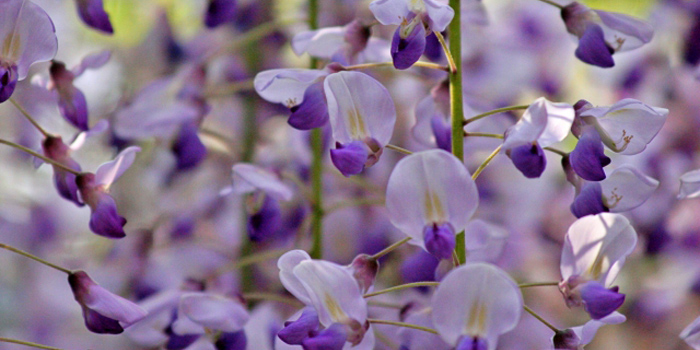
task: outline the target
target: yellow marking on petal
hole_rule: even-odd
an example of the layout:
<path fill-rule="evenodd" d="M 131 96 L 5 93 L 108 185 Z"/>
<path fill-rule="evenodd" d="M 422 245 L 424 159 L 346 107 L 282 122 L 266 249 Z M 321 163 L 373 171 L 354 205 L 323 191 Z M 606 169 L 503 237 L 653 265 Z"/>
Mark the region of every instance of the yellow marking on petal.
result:
<path fill-rule="evenodd" d="M 467 321 L 466 329 L 467 333 L 473 336 L 478 336 L 485 335 L 486 328 L 487 314 L 486 306 L 478 301 L 475 301 L 470 310 Z"/>
<path fill-rule="evenodd" d="M 331 316 L 332 320 L 336 322 L 345 320 L 347 317 L 345 313 L 333 297 L 327 293 L 325 293 L 324 298 L 324 303 L 327 309 Z"/>
<path fill-rule="evenodd" d="M 362 117 L 358 110 L 354 108 L 348 111 L 348 118 L 351 136 L 353 139 L 360 140 L 364 139 L 367 135 L 366 126 Z"/>
<path fill-rule="evenodd" d="M 425 192 L 424 202 L 425 214 L 427 219 L 432 222 L 436 223 L 440 223 L 445 222 L 447 218 L 441 202 L 437 194 L 429 190 Z"/>
<path fill-rule="evenodd" d="M 603 271 L 608 269 L 610 264 L 609 263 L 607 256 L 599 254 L 596 257 L 596 258 L 593 264 L 589 268 L 587 272 L 594 280 L 598 280 Z"/>

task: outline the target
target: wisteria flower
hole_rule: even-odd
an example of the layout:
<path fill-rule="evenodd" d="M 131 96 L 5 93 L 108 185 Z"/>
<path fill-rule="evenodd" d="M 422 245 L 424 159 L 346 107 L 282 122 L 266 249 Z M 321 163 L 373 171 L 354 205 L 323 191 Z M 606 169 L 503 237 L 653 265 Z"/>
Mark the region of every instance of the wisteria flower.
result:
<path fill-rule="evenodd" d="M 485 263 L 469 263 L 458 267 L 447 274 L 434 293 L 431 304 L 433 309 L 432 316 L 434 326 L 445 341 L 459 349 L 495 350 L 499 336 L 513 329 L 519 321 L 523 305 L 522 295 L 518 286 L 509 275 L 499 268 L 493 265 Z"/>
<path fill-rule="evenodd" d="M 586 216 L 579 219 L 571 225 L 565 238 L 560 267 L 562 278 L 559 287 L 569 307 L 583 306 L 593 319 L 599 320 L 617 310 L 624 303 L 625 295 L 618 292 L 618 287 L 611 287 L 626 258 L 636 246 L 637 234 L 628 221 L 623 215 L 603 213 L 592 216 Z"/>
<path fill-rule="evenodd" d="M 362 73 L 349 71 L 343 71 L 329 75 L 324 81 L 324 90 L 327 100 L 329 117 L 336 148 L 330 151 L 333 164 L 346 176 L 358 174 L 366 167 L 374 165 L 379 159 L 385 145 L 390 141 L 396 120 L 396 110 L 391 96 L 383 85 L 368 75 Z"/>
<path fill-rule="evenodd" d="M 367 62 L 384 61 L 384 48 L 389 46 L 384 40 L 370 37 L 370 27 L 363 25 L 359 20 L 355 20 L 344 26 L 340 27 L 329 27 L 311 31 L 302 32 L 294 36 L 291 43 L 293 51 L 299 56 L 306 52 L 312 56 L 327 59 L 345 65 Z"/>
<path fill-rule="evenodd" d="M 362 342 L 369 327 L 367 320 L 367 305 L 359 285 L 348 268 L 324 260 L 312 260 L 308 254 L 301 250 L 293 250 L 283 255 L 278 261 L 281 282 L 289 292 L 310 308 L 305 309 L 296 321 L 287 323 L 285 327 L 279 334 L 280 339 L 291 345 L 302 345 L 306 348 L 311 348 L 341 350 L 348 342 L 357 348 L 357 344 L 366 344 L 363 349 L 370 349 L 375 345 Z"/>
<path fill-rule="evenodd" d="M 399 25 L 392 40 L 391 52 L 395 68 L 400 69 L 406 69 L 412 66 L 418 60 L 425 50 L 426 44 L 426 36 L 431 33 L 444 31 L 454 16 L 454 10 L 443 1 L 433 0 L 374 0 L 370 5 L 370 9 L 378 21 L 384 25 Z"/>
<path fill-rule="evenodd" d="M 577 2 L 573 2 L 561 9 L 561 15 L 566 25 L 567 31 L 579 38 L 579 45 L 575 53 L 576 57 L 589 64 L 605 68 L 614 67 L 613 53 L 635 49 L 651 41 L 654 31 L 648 23 L 624 14 L 591 9 Z"/>
<path fill-rule="evenodd" d="M 76 178 L 76 183 L 80 192 L 80 196 L 83 202 L 89 206 L 92 212 L 89 224 L 90 229 L 96 234 L 110 238 L 121 238 L 126 236 L 123 227 L 126 223 L 126 219 L 119 215 L 117 211 L 116 203 L 113 198 L 109 195 L 109 190 L 111 186 L 132 164 L 135 159 L 136 153 L 141 151 L 140 147 L 133 146 L 123 150 L 114 160 L 100 165 L 95 173 L 83 173 Z"/>
<path fill-rule="evenodd" d="M 518 122 L 507 130 L 502 148 L 511 159 L 518 170 L 529 178 L 536 178 L 540 176 L 546 167 L 546 159 L 543 148 L 550 146 L 563 140 L 568 134 L 575 117 L 575 112 L 571 105 L 564 103 L 553 103 L 541 97 L 531 104 Z"/>
<path fill-rule="evenodd" d="M 71 273 L 67 279 L 73 292 L 75 299 L 81 306 L 86 327 L 91 331 L 97 333 L 119 334 L 123 332 L 124 328 L 142 319 L 147 315 L 146 311 L 137 305 L 123 298 L 108 291 L 96 283 L 83 271 L 77 271 Z"/>
<path fill-rule="evenodd" d="M 391 222 L 403 232 L 412 238 L 411 242 L 422 247 L 435 256 L 441 259 L 450 259 L 455 245 L 455 234 L 463 230 L 476 210 L 479 199 L 477 188 L 465 166 L 453 155 L 443 150 L 436 149 L 412 154 L 398 162 L 389 178 L 387 187 L 386 204 Z"/>
<path fill-rule="evenodd" d="M 683 174 L 680 178 L 680 188 L 678 196 L 678 199 L 688 199 L 697 198 L 700 194 L 700 170 L 693 170 Z"/>
<path fill-rule="evenodd" d="M 621 324 L 626 321 L 626 317 L 618 312 L 614 312 L 609 315 L 604 317 L 599 320 L 590 320 L 583 325 L 564 330 L 557 333 L 552 340 L 555 349 L 560 350 L 583 350 L 585 346 L 593 340 L 599 328 L 605 325 Z"/>
<path fill-rule="evenodd" d="M 84 23 L 93 28 L 104 33 L 109 34 L 113 34 L 113 28 L 108 15 L 104 9 L 102 0 L 76 0 L 77 9 L 80 17 Z"/>
<path fill-rule="evenodd" d="M 214 28 L 231 21 L 235 18 L 237 6 L 237 0 L 208 0 L 204 22 L 208 28 Z"/>
<path fill-rule="evenodd" d="M 177 312 L 177 317 L 172 326 L 173 331 L 177 334 L 181 335 L 198 334 L 205 334 L 206 330 L 217 331 L 221 331 L 227 333 L 234 333 L 240 331 L 249 319 L 249 315 L 244 305 L 239 301 L 227 297 L 206 292 L 188 292 L 181 295 L 179 301 Z"/>
<path fill-rule="evenodd" d="M 57 52 L 57 39 L 53 23 L 44 10 L 29 0 L 7 0 L 0 2 L 0 24 L 0 40 L 3 44 L 3 48 L 0 53 L 0 102 L 6 101 L 12 94 L 18 81 L 25 79 L 28 73 L 30 65 L 37 62 L 43 62 L 51 60 Z"/>

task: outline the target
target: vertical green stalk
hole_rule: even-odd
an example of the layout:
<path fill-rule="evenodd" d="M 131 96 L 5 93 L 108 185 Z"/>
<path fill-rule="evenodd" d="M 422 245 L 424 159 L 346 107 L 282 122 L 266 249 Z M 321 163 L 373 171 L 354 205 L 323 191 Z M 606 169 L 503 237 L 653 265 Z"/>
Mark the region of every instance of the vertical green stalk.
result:
<path fill-rule="evenodd" d="M 316 128 L 311 131 L 312 156 L 311 173 L 312 201 L 312 219 L 311 223 L 312 237 L 312 246 L 310 252 L 310 256 L 314 259 L 321 259 L 323 250 L 322 243 L 322 223 L 324 214 L 322 204 L 322 176 L 323 166 L 322 162 L 323 158 L 323 140 L 321 128 Z M 318 0 L 309 0 L 308 5 L 308 23 L 310 30 L 318 29 L 318 17 L 319 7 Z M 317 68 L 317 60 L 312 58 L 310 64 L 311 69 Z"/>
<path fill-rule="evenodd" d="M 454 18 L 448 27 L 450 52 L 456 65 L 456 69 L 449 75 L 452 124 L 452 152 L 460 161 L 464 162 L 463 145 L 463 123 L 464 115 L 463 110 L 461 52 L 461 13 L 460 0 L 450 0 L 449 4 L 455 12 Z M 464 232 L 459 232 L 456 237 L 456 245 L 455 249 L 460 265 L 466 261 L 466 252 Z"/>

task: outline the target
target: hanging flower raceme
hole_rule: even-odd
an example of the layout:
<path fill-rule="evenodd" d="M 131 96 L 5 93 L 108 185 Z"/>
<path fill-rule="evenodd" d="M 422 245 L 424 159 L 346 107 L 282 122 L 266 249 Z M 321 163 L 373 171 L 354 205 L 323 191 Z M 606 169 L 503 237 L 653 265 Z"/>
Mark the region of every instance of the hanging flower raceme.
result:
<path fill-rule="evenodd" d="M 564 103 L 553 103 L 541 97 L 531 104 L 518 122 L 507 130 L 502 148 L 511 159 L 518 170 L 529 178 L 537 178 L 542 174 L 546 166 L 546 159 L 543 148 L 547 147 L 561 141 L 568 135 L 575 117 L 574 109 L 571 105 Z"/>
<path fill-rule="evenodd" d="M 97 284 L 83 271 L 76 271 L 69 274 L 68 281 L 73 292 L 75 299 L 80 305 L 82 309 L 86 327 L 91 331 L 97 333 L 118 334 L 123 332 L 124 328 L 142 319 L 147 315 L 146 311 L 137 305 L 117 295 L 113 294 Z"/>
<path fill-rule="evenodd" d="M 102 0 L 76 0 L 77 7 L 79 16 L 85 24 L 97 30 L 107 34 L 113 34 L 113 28 L 110 21 L 109 16 L 104 9 Z"/>
<path fill-rule="evenodd" d="M 370 38 L 370 27 L 363 25 L 359 20 L 355 20 L 344 26 L 340 27 L 329 27 L 311 31 L 302 32 L 296 35 L 291 42 L 292 48 L 296 54 L 300 56 L 305 52 L 312 56 L 329 60 L 344 65 L 355 64 L 365 62 L 380 62 L 384 60 L 385 47 L 389 45 L 384 40 L 377 38 Z"/>
<path fill-rule="evenodd" d="M 96 234 L 110 238 L 122 238 L 126 236 L 123 227 L 126 223 L 126 219 L 119 215 L 117 211 L 116 203 L 113 198 L 109 195 L 109 190 L 111 186 L 132 164 L 135 159 L 136 153 L 141 151 L 140 147 L 133 146 L 125 149 L 117 155 L 114 160 L 100 165 L 95 173 L 83 173 L 76 178 L 76 183 L 80 192 L 80 196 L 83 202 L 89 206 L 91 210 L 91 215 L 89 225 L 90 229 Z"/>
<path fill-rule="evenodd" d="M 437 258 L 450 259 L 456 243 L 455 235 L 466 227 L 468 221 L 477 208 L 479 199 L 477 188 L 465 166 L 453 155 L 443 150 L 436 149 L 412 154 L 398 162 L 390 176 L 387 187 L 386 204 L 391 222 L 403 232 L 412 238 L 411 243 L 421 246 Z"/>
<path fill-rule="evenodd" d="M 426 44 L 426 36 L 434 32 L 443 32 L 454 17 L 454 10 L 442 1 L 432 0 L 375 0 L 369 6 L 376 19 L 383 25 L 399 25 L 392 39 L 391 52 L 395 68 L 400 69 L 407 69 L 417 62 L 425 50 Z"/>
<path fill-rule="evenodd" d="M 618 287 L 611 287 L 625 260 L 635 247 L 638 235 L 624 216 L 617 214 L 602 213 L 594 216 L 586 216 L 579 219 L 571 225 L 565 238 L 560 267 L 562 278 L 559 287 L 569 307 L 583 306 L 593 319 L 599 320 L 617 310 L 624 303 L 625 295 L 618 292 Z"/>
<path fill-rule="evenodd" d="M 358 282 L 353 276 L 350 268 L 321 260 L 312 260 L 308 254 L 301 250 L 293 250 L 283 255 L 278 261 L 281 282 L 288 291 L 307 306 L 295 321 L 287 322 L 277 336 L 288 345 L 301 345 L 306 349 L 317 349 L 340 350 L 349 344 L 352 349 L 367 350 L 374 348 L 373 339 L 368 335 L 372 332 L 367 321 L 367 305 Z"/>
<path fill-rule="evenodd" d="M 496 266 L 485 263 L 468 263 L 454 269 L 446 275 L 436 290 L 432 298 L 432 319 L 435 327 L 445 341 L 460 350 L 496 350 L 498 337 L 514 328 L 519 321 L 523 306 L 522 296 L 519 287 L 508 274 Z"/>
<path fill-rule="evenodd" d="M 29 68 L 33 63 L 49 61 L 54 57 L 57 51 L 57 40 L 53 23 L 45 11 L 29 0 L 8 0 L 0 3 L 0 23 L 4 23 L 0 29 L 0 40 L 3 44 L 0 53 L 0 102 L 6 101 L 13 93 L 17 82 L 26 78 Z"/>
<path fill-rule="evenodd" d="M 651 41 L 654 30 L 648 23 L 624 14 L 591 9 L 577 2 L 573 2 L 561 9 L 561 15 L 566 25 L 567 31 L 579 38 L 579 45 L 575 53 L 576 57 L 586 63 L 605 68 L 614 67 L 613 53 L 635 49 Z"/>

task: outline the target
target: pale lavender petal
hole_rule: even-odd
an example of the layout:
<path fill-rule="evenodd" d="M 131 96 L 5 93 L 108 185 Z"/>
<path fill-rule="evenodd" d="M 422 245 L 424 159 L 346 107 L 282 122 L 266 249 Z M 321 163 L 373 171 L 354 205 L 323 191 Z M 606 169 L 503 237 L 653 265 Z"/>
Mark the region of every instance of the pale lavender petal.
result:
<path fill-rule="evenodd" d="M 108 190 L 112 183 L 118 179 L 133 163 L 137 153 L 141 151 L 141 148 L 137 146 L 132 146 L 123 150 L 111 161 L 100 165 L 95 173 L 95 183 L 98 185 L 103 185 L 105 190 Z"/>
<path fill-rule="evenodd" d="M 398 25 L 409 15 L 409 0 L 376 0 L 369 4 L 370 11 L 374 14 L 375 18 L 383 25 Z"/>
<path fill-rule="evenodd" d="M 77 271 L 69 275 L 69 283 L 75 295 L 76 300 L 81 304 L 97 312 L 103 316 L 116 320 L 127 326 L 144 318 L 148 314 L 144 309 L 130 301 L 108 291 L 96 283 L 83 271 Z"/>
<path fill-rule="evenodd" d="M 688 199 L 697 198 L 700 194 L 700 169 L 684 173 L 680 178 L 680 188 L 678 196 L 678 199 Z"/>
<path fill-rule="evenodd" d="M 291 43 L 293 51 L 300 57 L 305 52 L 314 57 L 331 58 L 345 43 L 345 33 L 344 27 L 329 27 L 311 31 L 302 32 L 294 36 Z"/>
<path fill-rule="evenodd" d="M 625 51 L 635 49 L 645 44 L 650 42 L 654 34 L 654 28 L 648 23 L 642 20 L 624 14 L 597 10 L 593 10 L 599 17 L 602 22 L 605 33 L 605 40 L 610 43 L 616 51 Z"/>
<path fill-rule="evenodd" d="M 100 68 L 109 62 L 112 54 L 110 50 L 104 50 L 102 51 L 96 52 L 88 55 L 83 58 L 79 65 L 71 69 L 72 73 L 76 78 L 84 73 L 88 69 L 96 69 Z"/>
<path fill-rule="evenodd" d="M 90 130 L 79 133 L 72 142 L 69 147 L 73 152 L 79 149 L 83 146 L 87 139 L 94 136 L 102 133 L 109 128 L 109 120 L 104 119 L 97 122 Z"/>
<path fill-rule="evenodd" d="M 233 177 L 233 192 L 237 194 L 245 194 L 260 190 L 280 200 L 288 201 L 293 197 L 293 193 L 292 189 L 281 181 L 277 175 L 255 165 L 246 163 L 239 163 L 234 165 L 232 169 Z"/>
<path fill-rule="evenodd" d="M 311 257 L 304 250 L 293 250 L 286 253 L 279 258 L 277 265 L 280 271 L 280 279 L 282 284 L 289 292 L 306 305 L 311 305 L 311 300 L 308 293 L 299 279 L 294 275 L 293 271 L 295 267 L 304 261 L 310 261 Z"/>
<path fill-rule="evenodd" d="M 474 262 L 482 261 L 486 262 L 493 262 L 500 256 L 502 252 L 509 234 L 508 230 L 503 227 L 478 219 L 470 221 L 465 228 L 465 246 L 467 250 L 467 262 Z"/>
<path fill-rule="evenodd" d="M 449 6 L 443 2 L 438 1 L 434 0 L 423 0 L 425 7 L 431 22 L 430 30 L 440 32 L 444 31 L 452 20 L 454 16 L 454 10 Z"/>
<path fill-rule="evenodd" d="M 505 150 L 511 149 L 526 144 L 530 144 L 538 140 L 544 131 L 547 125 L 547 110 L 544 98 L 539 98 L 530 105 L 524 113 L 520 120 L 506 131 L 504 143 L 502 148 Z"/>
<path fill-rule="evenodd" d="M 226 332 L 236 332 L 242 329 L 245 324 L 249 319 L 249 315 L 244 305 L 239 302 L 229 298 L 208 293 L 194 292 L 182 294 L 179 304 L 182 314 L 194 322 L 208 329 L 216 330 Z"/>
<path fill-rule="evenodd" d="M 571 328 L 580 339 L 580 345 L 586 345 L 592 341 L 598 329 L 603 326 L 606 325 L 620 324 L 626 321 L 626 317 L 618 312 L 614 312 L 609 315 L 598 320 L 591 320 L 587 322 L 582 326 Z"/>
<path fill-rule="evenodd" d="M 601 182 L 602 189 L 602 193 L 606 200 L 608 209 L 612 212 L 622 212 L 631 210 L 641 205 L 649 199 L 659 185 L 658 181 L 645 175 L 635 168 L 629 165 L 623 165 L 610 174 L 607 179 Z"/>
<path fill-rule="evenodd" d="M 270 102 L 284 104 L 289 108 L 300 104 L 303 100 L 305 89 L 329 73 L 320 70 L 300 69 L 274 69 L 261 72 L 257 74 L 254 80 L 254 86 L 257 93 L 264 99 Z"/>
<path fill-rule="evenodd" d="M 689 345 L 694 349 L 700 349 L 700 317 L 698 317 L 690 324 L 680 333 L 680 338 L 682 339 Z"/>

